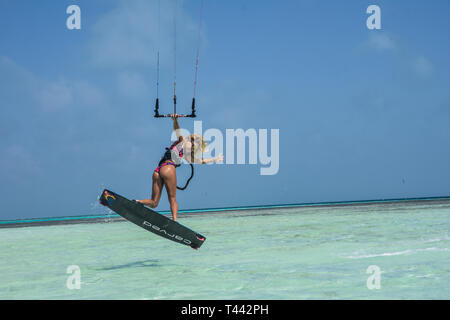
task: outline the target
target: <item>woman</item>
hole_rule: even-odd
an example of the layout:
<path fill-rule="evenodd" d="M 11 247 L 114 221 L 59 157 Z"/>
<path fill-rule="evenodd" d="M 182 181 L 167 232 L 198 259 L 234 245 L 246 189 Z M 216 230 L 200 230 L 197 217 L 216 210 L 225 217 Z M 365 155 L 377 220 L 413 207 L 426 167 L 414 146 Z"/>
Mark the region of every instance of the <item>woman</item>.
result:
<path fill-rule="evenodd" d="M 206 150 L 206 144 L 204 140 L 200 135 L 192 134 L 186 137 L 181 135 L 177 114 L 172 114 L 173 125 L 178 139 L 166 152 L 160 161 L 158 167 L 154 170 L 152 178 L 152 199 L 137 200 L 135 201 L 152 208 L 156 208 L 159 202 L 164 184 L 166 188 L 173 220 L 177 222 L 178 204 L 176 200 L 177 183 L 176 172 L 176 167 L 180 166 L 183 159 L 190 163 L 203 164 L 214 162 L 223 161 L 222 153 L 217 158 L 203 159 L 195 157 Z"/>

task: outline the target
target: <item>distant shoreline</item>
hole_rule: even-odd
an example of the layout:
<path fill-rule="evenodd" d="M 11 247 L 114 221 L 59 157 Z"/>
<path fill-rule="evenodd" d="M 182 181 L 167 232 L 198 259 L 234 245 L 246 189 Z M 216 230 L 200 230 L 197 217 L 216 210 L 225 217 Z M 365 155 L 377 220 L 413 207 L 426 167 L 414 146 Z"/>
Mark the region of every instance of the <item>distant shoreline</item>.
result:
<path fill-rule="evenodd" d="M 281 209 L 294 208 L 300 208 L 341 207 L 350 207 L 361 206 L 361 207 L 378 205 L 382 204 L 390 206 L 400 205 L 402 206 L 424 204 L 430 205 L 447 204 L 450 206 L 450 197 L 431 197 L 427 198 L 386 199 L 376 200 L 347 201 L 339 202 L 308 203 L 298 204 L 288 204 L 270 205 L 250 206 L 200 209 L 184 210 L 180 210 L 179 213 L 185 216 L 194 216 L 203 213 L 211 214 L 223 212 L 235 212 L 257 210 Z M 127 221 L 115 213 L 110 214 L 61 217 L 37 218 L 10 220 L 0 220 L 0 228 L 15 228 L 39 226 L 65 225 L 72 224 L 101 223 L 118 222 Z M 160 214 L 170 214 L 170 211 L 161 211 Z"/>

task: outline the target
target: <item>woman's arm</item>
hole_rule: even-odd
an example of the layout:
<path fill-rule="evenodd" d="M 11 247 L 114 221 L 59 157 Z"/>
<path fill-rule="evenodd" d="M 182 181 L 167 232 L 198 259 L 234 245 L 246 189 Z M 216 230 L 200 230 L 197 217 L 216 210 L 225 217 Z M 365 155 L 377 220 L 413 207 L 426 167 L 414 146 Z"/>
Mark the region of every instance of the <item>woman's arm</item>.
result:
<path fill-rule="evenodd" d="M 213 162 L 222 162 L 224 159 L 223 155 L 221 153 L 218 157 L 205 159 L 196 159 L 195 163 L 203 164 L 207 164 Z"/>
<path fill-rule="evenodd" d="M 178 123 L 178 114 L 171 114 L 171 117 L 173 121 L 173 126 L 174 130 L 176 133 L 177 138 L 181 141 L 182 137 L 179 124 Z"/>

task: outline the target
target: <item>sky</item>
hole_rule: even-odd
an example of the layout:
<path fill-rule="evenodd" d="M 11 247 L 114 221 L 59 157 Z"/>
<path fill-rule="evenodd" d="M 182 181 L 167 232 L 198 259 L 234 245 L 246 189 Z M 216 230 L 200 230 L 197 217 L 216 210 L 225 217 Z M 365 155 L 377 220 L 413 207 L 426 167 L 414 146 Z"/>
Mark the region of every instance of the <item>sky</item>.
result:
<path fill-rule="evenodd" d="M 132 199 L 142 199 L 150 196 L 152 173 L 171 138 L 171 120 L 153 118 L 154 101 L 156 97 L 157 51 L 161 52 L 159 91 L 161 113 L 172 112 L 174 62 L 176 57 L 178 112 L 189 113 L 193 90 L 196 51 L 199 47 L 199 65 L 196 95 L 198 120 L 202 121 L 203 130 L 216 129 L 225 134 L 227 129 L 279 130 L 279 140 L 270 141 L 269 148 L 276 142 L 279 147 L 279 165 L 276 174 L 262 175 L 263 162 L 196 166 L 194 178 L 186 191 L 178 191 L 179 209 L 191 209 L 297 203 L 444 196 L 450 196 L 450 2 L 446 0 L 378 1 L 285 0 L 241 1 L 204 0 L 202 20 L 200 16 L 201 0 L 161 0 L 159 8 L 157 0 L 0 0 L 0 200 L 2 204 L 0 220 L 100 214 L 107 212 L 97 202 L 104 187 Z M 66 9 L 75 4 L 81 9 L 81 29 L 68 30 Z M 366 22 L 370 15 L 366 11 L 370 5 L 380 6 L 381 29 L 368 29 Z M 189 165 L 177 169 L 180 186 L 190 174 Z M 182 127 L 193 131 L 193 119 L 180 119 Z M 158 210 L 168 210 L 167 196 L 164 192 Z M 177 29 L 175 38 L 174 23 L 175 13 Z"/>

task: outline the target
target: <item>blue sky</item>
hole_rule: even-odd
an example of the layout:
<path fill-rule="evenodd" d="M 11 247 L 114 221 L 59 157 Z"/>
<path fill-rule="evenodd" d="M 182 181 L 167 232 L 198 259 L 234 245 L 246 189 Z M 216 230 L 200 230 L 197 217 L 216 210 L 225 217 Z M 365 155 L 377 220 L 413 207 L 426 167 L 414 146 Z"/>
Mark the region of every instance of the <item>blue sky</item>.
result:
<path fill-rule="evenodd" d="M 435 196 L 450 196 L 450 4 L 447 0 L 425 1 L 229 1 L 205 0 L 201 39 L 197 96 L 198 114 L 204 129 L 280 129 L 280 168 L 277 175 L 260 176 L 260 165 L 218 165 L 197 167 L 195 177 L 188 190 L 178 194 L 180 209 L 250 205 Z M 156 75 L 156 52 L 159 45 L 161 53 L 160 97 L 162 110 L 171 111 L 173 72 L 173 1 L 162 1 L 160 31 L 158 36 L 157 2 L 146 0 L 48 0 L 42 1 L 0 0 L 0 139 L 1 219 L 98 214 L 106 212 L 96 201 L 105 187 L 130 198 L 145 198 L 151 191 L 151 174 L 165 148 L 170 143 L 171 123 L 167 119 L 153 119 Z M 177 90 L 179 110 L 189 111 L 192 94 L 200 5 L 198 0 L 179 0 L 177 43 Z M 366 8 L 373 3 L 381 7 L 382 30 L 368 30 Z M 82 30 L 68 30 L 66 8 L 73 3 L 81 8 Z M 189 174 L 189 167 L 179 169 L 180 185 Z M 158 209 L 168 210 L 165 194 Z M 192 120 L 183 120 L 182 125 L 192 130 Z"/>

